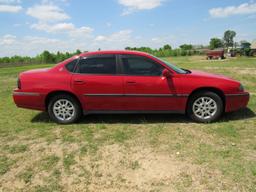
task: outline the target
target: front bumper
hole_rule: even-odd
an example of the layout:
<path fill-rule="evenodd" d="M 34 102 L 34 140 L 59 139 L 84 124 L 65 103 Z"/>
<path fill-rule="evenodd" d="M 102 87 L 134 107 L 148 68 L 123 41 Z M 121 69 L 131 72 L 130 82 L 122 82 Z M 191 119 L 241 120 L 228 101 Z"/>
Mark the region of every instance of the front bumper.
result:
<path fill-rule="evenodd" d="M 44 111 L 45 110 L 44 97 L 44 96 L 39 93 L 35 92 L 24 92 L 18 89 L 15 89 L 13 92 L 13 99 L 17 107 L 31 109 Z"/>
<path fill-rule="evenodd" d="M 225 112 L 230 112 L 239 110 L 239 109 L 247 107 L 250 97 L 249 93 L 247 92 L 242 92 L 244 93 L 232 94 L 228 94 L 224 95 L 226 96 L 226 103 Z"/>

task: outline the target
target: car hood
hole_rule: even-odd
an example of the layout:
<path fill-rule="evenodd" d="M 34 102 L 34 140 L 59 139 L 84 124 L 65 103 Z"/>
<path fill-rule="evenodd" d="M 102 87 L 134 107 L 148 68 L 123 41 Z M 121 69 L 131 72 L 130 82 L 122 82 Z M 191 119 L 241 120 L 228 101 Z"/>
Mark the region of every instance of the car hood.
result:
<path fill-rule="evenodd" d="M 237 82 L 237 83 L 239 82 L 223 75 L 209 73 L 201 71 L 193 70 L 192 70 L 190 74 L 191 76 L 205 78 L 209 78 L 223 80 Z"/>

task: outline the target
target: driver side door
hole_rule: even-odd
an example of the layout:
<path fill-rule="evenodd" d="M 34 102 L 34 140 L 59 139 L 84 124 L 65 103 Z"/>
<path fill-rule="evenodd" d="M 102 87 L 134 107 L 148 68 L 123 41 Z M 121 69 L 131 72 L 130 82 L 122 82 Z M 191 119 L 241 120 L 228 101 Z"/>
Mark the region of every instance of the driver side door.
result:
<path fill-rule="evenodd" d="M 180 99 L 177 95 L 173 77 L 167 78 L 162 75 L 162 71 L 166 68 L 160 64 L 149 58 L 143 56 L 127 55 L 121 55 L 120 59 L 123 71 L 124 79 L 124 92 L 125 96 L 124 105 L 126 110 L 139 111 L 175 111 L 181 108 L 177 105 L 179 105 Z"/>

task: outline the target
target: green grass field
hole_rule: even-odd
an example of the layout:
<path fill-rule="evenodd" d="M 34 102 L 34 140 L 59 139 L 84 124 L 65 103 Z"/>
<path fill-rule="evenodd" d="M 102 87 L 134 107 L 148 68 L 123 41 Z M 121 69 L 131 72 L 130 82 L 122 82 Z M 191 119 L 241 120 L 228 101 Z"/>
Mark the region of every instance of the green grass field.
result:
<path fill-rule="evenodd" d="M 199 124 L 191 122 L 183 115 L 92 115 L 83 118 L 80 123 L 66 126 L 56 124 L 50 121 L 46 113 L 21 109 L 16 108 L 12 100 L 12 89 L 16 87 L 17 74 L 25 70 L 51 66 L 49 65 L 36 65 L 17 67 L 0 68 L 0 191 L 115 191 L 256 191 L 256 119 L 255 115 L 256 109 L 256 58 L 240 58 L 223 61 L 208 61 L 201 57 L 193 57 L 164 58 L 184 68 L 197 69 L 227 75 L 242 82 L 251 94 L 251 98 L 248 108 L 231 114 L 227 114 L 218 122 L 211 124 Z"/>

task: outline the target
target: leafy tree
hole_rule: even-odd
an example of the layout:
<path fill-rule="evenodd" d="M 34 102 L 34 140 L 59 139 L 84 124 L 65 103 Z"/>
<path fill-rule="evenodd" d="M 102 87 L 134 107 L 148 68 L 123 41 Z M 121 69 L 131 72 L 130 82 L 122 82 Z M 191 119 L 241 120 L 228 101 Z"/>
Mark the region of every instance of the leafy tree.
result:
<path fill-rule="evenodd" d="M 78 48 L 75 53 L 78 55 L 82 53 Z"/>
<path fill-rule="evenodd" d="M 45 50 L 41 55 L 41 61 L 44 63 L 53 63 L 53 56 L 49 51 Z"/>
<path fill-rule="evenodd" d="M 166 50 L 171 50 L 173 48 L 168 44 L 167 44 L 163 46 L 163 49 Z"/>
<path fill-rule="evenodd" d="M 227 47 L 233 47 L 234 45 L 234 39 L 236 35 L 236 32 L 231 30 L 226 30 L 228 31 L 225 31 L 223 39 L 224 41 L 224 45 Z"/>
<path fill-rule="evenodd" d="M 193 46 L 190 44 L 184 44 L 179 47 L 183 50 L 192 50 Z"/>
<path fill-rule="evenodd" d="M 173 49 L 172 56 L 178 56 L 178 50 L 176 48 L 174 51 Z"/>
<path fill-rule="evenodd" d="M 127 47 L 124 49 L 129 50 L 139 51 L 146 52 L 151 54 L 155 51 L 149 47 L 137 47 L 139 48 L 135 47 L 131 48 L 133 47 Z"/>
<path fill-rule="evenodd" d="M 215 49 L 223 47 L 223 43 L 221 39 L 217 38 L 211 38 L 210 43 L 210 49 Z"/>

